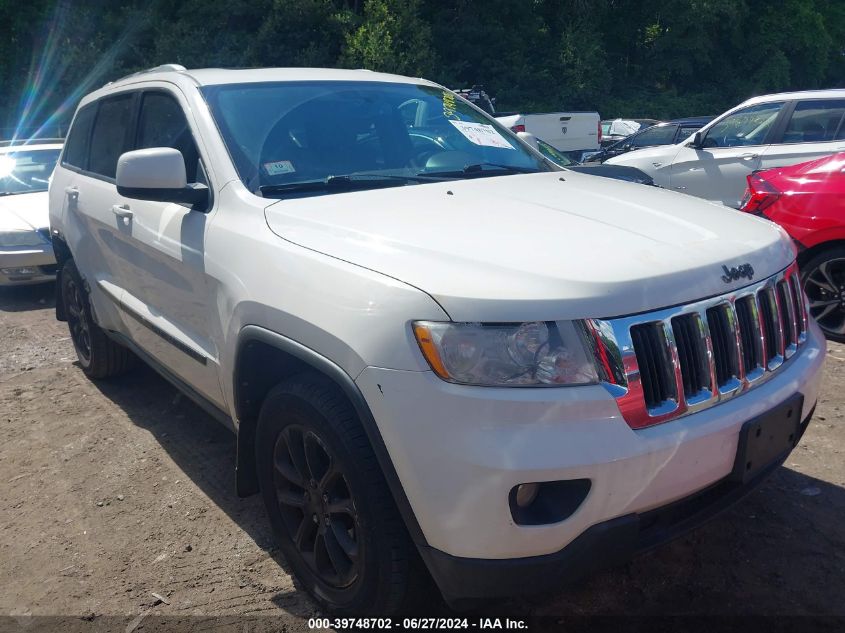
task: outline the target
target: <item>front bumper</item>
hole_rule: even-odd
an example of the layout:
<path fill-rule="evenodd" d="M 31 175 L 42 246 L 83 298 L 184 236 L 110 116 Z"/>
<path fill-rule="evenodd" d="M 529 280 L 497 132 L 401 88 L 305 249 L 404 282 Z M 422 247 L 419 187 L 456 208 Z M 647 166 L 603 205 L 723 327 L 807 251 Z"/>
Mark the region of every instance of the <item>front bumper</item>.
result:
<path fill-rule="evenodd" d="M 447 577 L 453 564 L 438 565 L 437 560 L 486 561 L 482 567 L 508 564 L 514 559 L 556 556 L 575 541 L 597 543 L 595 534 L 617 524 L 639 523 L 633 519 L 715 486 L 732 472 L 741 425 L 801 392 L 805 398 L 801 419 L 807 419 L 817 398 L 825 348 L 824 338 L 813 322 L 804 345 L 769 381 L 742 395 L 705 410 L 659 425 L 634 431 L 623 421 L 614 398 L 601 386 L 542 389 L 468 387 L 446 383 L 429 371 L 422 372 L 367 368 L 356 380 L 371 410 L 422 534 L 421 549 L 429 551 L 432 571 L 443 565 Z M 556 523 L 540 525 L 516 525 L 510 510 L 508 493 L 519 483 L 590 479 L 590 493 L 570 517 Z M 640 530 L 628 527 L 631 543 Z M 626 555 L 638 548 L 619 545 Z"/>
<path fill-rule="evenodd" d="M 55 280 L 57 267 L 51 244 L 45 244 L 40 246 L 14 249 L 0 249 L 0 286 L 13 285 L 24 285 L 48 282 Z"/>
<path fill-rule="evenodd" d="M 425 548 L 422 553 L 434 578 L 444 595 L 451 601 L 512 596 L 529 593 L 541 593 L 559 588 L 587 575 L 622 564 L 637 554 L 650 550 L 702 525 L 758 487 L 784 462 L 779 459 L 743 485 L 727 478 L 689 497 L 644 513 L 634 513 L 608 520 L 590 527 L 559 552 L 533 557 L 497 560 L 454 557 L 432 548 Z M 814 408 L 801 424 L 801 434 L 807 430 Z"/>

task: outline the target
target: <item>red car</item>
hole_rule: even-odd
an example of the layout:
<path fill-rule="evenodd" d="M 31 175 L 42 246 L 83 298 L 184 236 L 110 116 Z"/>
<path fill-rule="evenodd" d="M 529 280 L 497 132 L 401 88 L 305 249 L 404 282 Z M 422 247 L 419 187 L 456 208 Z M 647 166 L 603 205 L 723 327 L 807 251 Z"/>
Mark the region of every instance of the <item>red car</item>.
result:
<path fill-rule="evenodd" d="M 829 339 L 845 343 L 845 151 L 824 158 L 787 167 L 781 167 L 753 173 L 747 177 L 748 187 L 740 209 L 766 218 L 782 226 L 794 240 L 799 250 L 798 261 L 803 285 L 809 300 L 811 312 Z"/>

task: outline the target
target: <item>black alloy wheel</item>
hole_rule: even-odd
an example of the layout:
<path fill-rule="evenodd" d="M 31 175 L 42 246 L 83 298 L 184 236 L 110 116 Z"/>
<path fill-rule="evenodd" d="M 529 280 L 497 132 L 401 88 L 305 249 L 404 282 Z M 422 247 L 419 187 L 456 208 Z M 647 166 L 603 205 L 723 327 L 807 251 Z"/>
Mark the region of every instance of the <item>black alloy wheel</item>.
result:
<path fill-rule="evenodd" d="M 64 314 L 68 323 L 70 335 L 82 370 L 89 378 L 98 379 L 121 375 L 133 367 L 136 357 L 127 349 L 110 338 L 94 319 L 86 287 L 73 259 L 65 262 L 60 270 L 59 279 Z"/>
<path fill-rule="evenodd" d="M 67 276 L 64 281 L 63 295 L 66 301 L 65 305 L 71 338 L 76 348 L 80 362 L 84 365 L 89 365 L 91 361 L 91 330 L 85 307 L 82 291 L 73 276 Z"/>
<path fill-rule="evenodd" d="M 313 429 L 297 425 L 288 425 L 278 437 L 274 449 L 274 474 L 275 492 L 282 518 L 297 549 L 312 572 L 328 586 L 339 589 L 350 586 L 359 577 L 362 543 L 357 512 L 347 479 L 339 467 L 338 461 L 326 444 Z"/>
<path fill-rule="evenodd" d="M 840 248 L 833 251 L 828 251 L 809 260 L 802 269 L 803 286 L 809 302 L 810 314 L 816 321 L 829 339 L 840 342 L 845 342 L 845 249 Z"/>
<path fill-rule="evenodd" d="M 351 402 L 333 381 L 317 373 L 303 372 L 277 384 L 263 399 L 255 433 L 256 474 L 268 516 L 281 551 L 301 585 L 328 612 L 338 616 L 391 615 L 408 605 L 407 599 L 418 594 L 416 586 L 426 580 L 421 563 L 397 509 L 371 445 Z"/>

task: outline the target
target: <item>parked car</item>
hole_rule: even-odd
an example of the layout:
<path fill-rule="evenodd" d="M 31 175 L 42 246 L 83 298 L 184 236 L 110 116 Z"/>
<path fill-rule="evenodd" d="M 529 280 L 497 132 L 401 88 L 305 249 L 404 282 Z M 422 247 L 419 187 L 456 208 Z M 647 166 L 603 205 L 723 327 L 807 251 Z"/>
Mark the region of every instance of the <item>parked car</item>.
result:
<path fill-rule="evenodd" d="M 661 122 L 654 119 L 626 119 L 619 118 L 615 119 L 601 120 L 601 147 L 604 148 L 614 144 L 640 131 L 648 128 Z"/>
<path fill-rule="evenodd" d="M 5 141 L 0 144 L 0 286 L 41 283 L 55 280 L 56 266 L 49 231 L 48 198 L 47 191 L 49 178 L 54 168 L 62 146 L 61 138 L 23 141 Z"/>
<path fill-rule="evenodd" d="M 748 176 L 748 187 L 740 209 L 769 219 L 783 227 L 796 243 L 799 250 L 798 259 L 803 287 L 809 300 L 809 311 L 829 339 L 845 343 L 845 152 L 801 164 L 757 172 Z"/>
<path fill-rule="evenodd" d="M 496 115 L 497 120 L 515 132 L 526 132 L 543 139 L 559 151 L 566 153 L 571 160 L 580 161 L 583 153 L 600 149 L 601 130 L 598 112 L 557 112 L 549 113 L 521 114 L 517 113 Z"/>
<path fill-rule="evenodd" d="M 50 219 L 62 276 L 56 317 L 67 320 L 82 371 L 95 380 L 123 373 L 139 356 L 237 434 L 237 483 L 240 494 L 261 493 L 281 550 L 301 584 L 330 612 L 390 614 L 413 588 L 413 575 L 427 570 L 450 603 L 552 589 L 564 581 L 625 559 L 694 526 L 760 483 L 786 459 L 806 428 L 817 400 L 825 343 L 818 326 L 805 315 L 791 241 L 777 226 L 673 192 L 561 170 L 536 154 L 505 127 L 441 86 L 419 79 L 363 71 L 307 69 L 190 70 L 167 65 L 111 83 L 82 98 L 50 187 Z M 418 128 L 437 130 L 456 149 L 439 151 L 410 138 Z"/>
<path fill-rule="evenodd" d="M 612 157 L 642 148 L 666 145 L 673 145 L 685 140 L 700 129 L 704 125 L 711 121 L 715 117 L 693 117 L 682 119 L 678 119 L 653 125 L 643 129 L 604 148 L 598 152 L 587 157 L 584 162 L 603 162 Z"/>
<path fill-rule="evenodd" d="M 845 148 L 845 89 L 836 89 L 774 94 L 750 99 L 720 116 L 687 140 L 675 145 L 642 149 L 609 159 L 608 163 L 635 166 L 652 176 L 658 185 L 738 208 L 746 186 L 746 176 L 754 171 L 799 163 L 829 155 Z"/>
<path fill-rule="evenodd" d="M 469 101 L 484 111 L 492 116 L 495 115 L 495 98 L 490 96 L 485 90 L 482 85 L 475 85 L 469 89 L 458 89 L 453 91 L 458 95 Z"/>
<path fill-rule="evenodd" d="M 595 164 L 580 164 L 573 161 L 546 142 L 528 133 L 520 132 L 519 137 L 549 160 L 561 167 L 581 173 L 642 184 L 653 185 L 654 183 L 652 178 L 640 170 L 632 167 Z"/>

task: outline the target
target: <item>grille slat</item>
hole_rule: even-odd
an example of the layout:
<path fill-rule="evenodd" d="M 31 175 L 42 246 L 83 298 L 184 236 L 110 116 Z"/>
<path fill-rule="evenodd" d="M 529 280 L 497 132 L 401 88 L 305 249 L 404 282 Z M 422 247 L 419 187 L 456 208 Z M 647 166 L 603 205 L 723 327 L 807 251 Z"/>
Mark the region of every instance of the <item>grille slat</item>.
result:
<path fill-rule="evenodd" d="M 685 397 L 689 398 L 698 395 L 702 389 L 710 389 L 709 365 L 707 361 L 707 355 L 706 344 L 700 333 L 699 326 L 699 317 L 695 313 L 674 318 L 672 322 L 673 332 L 678 351 L 679 361 Z"/>
<path fill-rule="evenodd" d="M 741 337 L 741 346 L 743 365 L 746 375 L 762 366 L 762 354 L 760 350 L 760 330 L 753 297 L 747 296 L 736 300 L 735 304 L 738 326 Z"/>
<path fill-rule="evenodd" d="M 804 331 L 805 325 L 805 318 L 804 307 L 799 279 L 796 273 L 789 277 L 789 286 L 794 308 L 794 316 L 796 323 L 796 328 L 799 338 Z"/>
<path fill-rule="evenodd" d="M 739 374 L 736 349 L 736 334 L 727 313 L 727 306 L 720 305 L 711 308 L 706 311 L 708 326 L 713 346 L 717 385 L 723 387 Z"/>
<path fill-rule="evenodd" d="M 676 397 L 675 385 L 667 343 L 660 324 L 652 323 L 635 326 L 630 330 L 639 367 L 644 399 L 648 408 L 653 409 Z"/>
<path fill-rule="evenodd" d="M 791 354 L 797 342 L 798 335 L 797 326 L 798 320 L 796 306 L 794 302 L 791 288 L 788 280 L 784 279 L 776 284 L 780 309 L 780 322 L 783 328 L 784 346 L 784 354 Z"/>
<path fill-rule="evenodd" d="M 765 288 L 758 293 L 758 307 L 762 323 L 763 333 L 763 337 L 766 349 L 766 359 L 767 364 L 774 360 L 780 353 L 780 338 L 778 332 L 776 317 L 776 309 L 774 305 L 774 296 L 771 288 Z"/>
<path fill-rule="evenodd" d="M 629 371 L 638 370 L 638 375 L 627 373 L 628 379 L 639 383 L 641 389 L 618 397 L 623 403 L 626 420 L 638 427 L 682 415 L 692 407 L 706 407 L 741 392 L 777 369 L 806 339 L 806 317 L 803 293 L 794 267 L 787 273 L 762 282 L 742 296 L 730 295 L 700 302 L 695 305 L 627 318 L 625 329 L 637 364 Z"/>

